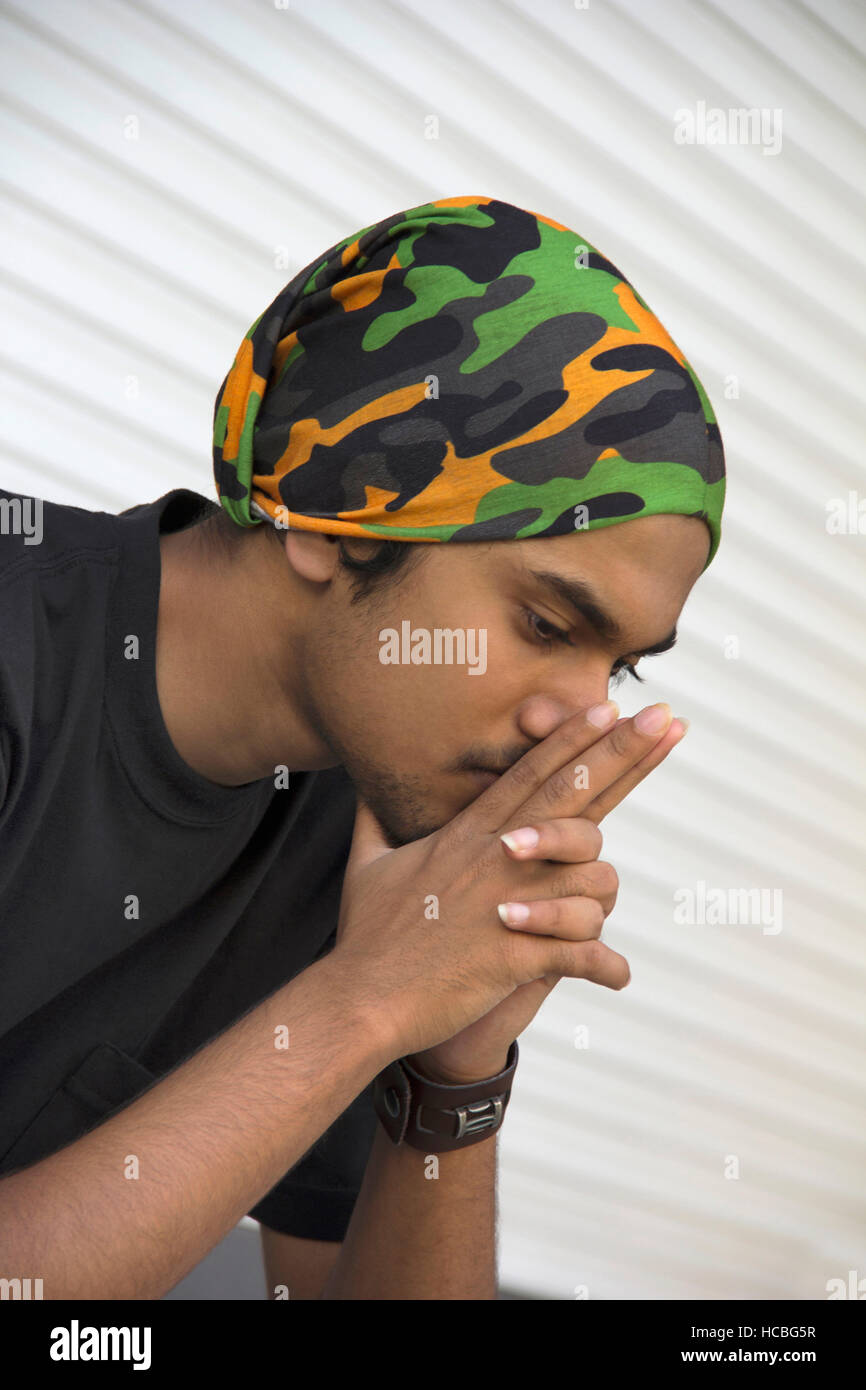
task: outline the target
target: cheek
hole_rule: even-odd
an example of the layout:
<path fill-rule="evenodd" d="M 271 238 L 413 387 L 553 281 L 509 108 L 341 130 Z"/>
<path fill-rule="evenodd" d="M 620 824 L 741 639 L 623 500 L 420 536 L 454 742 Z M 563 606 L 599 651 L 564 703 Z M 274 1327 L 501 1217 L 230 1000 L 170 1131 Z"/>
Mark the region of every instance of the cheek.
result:
<path fill-rule="evenodd" d="M 525 694 L 529 665 L 526 660 L 526 651 L 511 630 L 491 627 L 460 628 L 460 639 L 443 635 L 437 642 L 435 629 L 431 630 L 429 644 L 421 641 L 415 650 L 416 660 L 407 666 L 382 668 L 389 680 L 400 670 L 400 679 L 406 682 L 419 715 L 423 707 L 426 716 L 434 719 L 451 718 L 460 713 L 499 714 L 508 709 Z M 451 634 L 459 630 L 454 628 L 445 630 Z"/>
<path fill-rule="evenodd" d="M 459 617 L 472 619 L 473 626 L 459 627 L 455 607 L 440 602 L 422 615 L 431 623 L 425 626 L 420 613 L 409 623 L 399 615 L 389 615 L 362 634 L 355 633 L 350 646 L 344 649 L 337 641 L 331 649 L 328 664 L 328 703 L 340 705 L 339 722 L 357 729 L 362 709 L 365 727 L 376 730 L 377 742 L 387 730 L 392 746 L 395 740 L 418 755 L 420 743 L 435 733 L 435 745 L 452 747 L 468 733 L 501 721 L 527 693 L 526 648 L 509 624 L 483 625 L 489 613 L 474 605 L 461 605 Z"/>
<path fill-rule="evenodd" d="M 379 662 L 378 651 L 373 661 L 366 663 L 362 691 L 356 681 L 352 695 L 353 706 L 361 699 L 371 712 L 367 725 L 379 747 L 386 746 L 396 765 L 439 766 L 450 761 L 469 742 L 477 742 L 491 729 L 501 727 L 514 703 L 515 662 L 506 659 L 502 643 L 491 643 L 476 632 L 476 637 L 450 649 L 451 661 L 444 659 L 450 652 L 443 646 L 416 644 L 415 655 L 429 660 Z M 390 648 L 389 656 L 411 656 L 411 649 Z"/>

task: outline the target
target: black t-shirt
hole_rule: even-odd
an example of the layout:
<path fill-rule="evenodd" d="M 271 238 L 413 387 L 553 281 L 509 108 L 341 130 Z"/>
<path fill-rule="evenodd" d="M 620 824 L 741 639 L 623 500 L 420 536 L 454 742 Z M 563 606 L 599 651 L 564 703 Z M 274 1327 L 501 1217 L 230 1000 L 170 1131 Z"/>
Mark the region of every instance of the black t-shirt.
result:
<path fill-rule="evenodd" d="M 159 533 L 181 530 L 218 505 L 185 488 L 115 516 L 0 491 L 0 1175 L 25 1167 L 72 1142 L 127 1104 L 332 947 L 356 801 L 344 769 L 290 773 L 283 789 L 270 777 L 232 789 L 198 775 L 177 753 L 162 717 L 156 685 L 155 653 L 160 575 Z M 362 1180 L 377 1123 L 370 1084 L 250 1214 L 274 1230 L 321 1240 L 343 1239 Z"/>

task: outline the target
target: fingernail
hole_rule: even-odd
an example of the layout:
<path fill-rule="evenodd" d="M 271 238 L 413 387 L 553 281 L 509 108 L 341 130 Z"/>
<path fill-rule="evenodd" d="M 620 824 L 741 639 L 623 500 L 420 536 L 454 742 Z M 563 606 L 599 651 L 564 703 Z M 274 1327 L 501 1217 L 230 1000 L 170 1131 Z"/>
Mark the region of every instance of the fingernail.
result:
<path fill-rule="evenodd" d="M 684 717 L 680 716 L 676 716 L 678 722 L 682 725 L 683 729 L 683 733 L 682 737 L 684 737 L 690 725 L 690 720 Z"/>
<path fill-rule="evenodd" d="M 539 842 L 540 837 L 538 831 L 531 827 L 523 827 L 499 836 L 509 848 L 516 851 L 534 848 Z"/>
<path fill-rule="evenodd" d="M 666 701 L 646 708 L 635 717 L 635 727 L 640 733 L 653 734 L 661 732 L 671 720 L 671 710 Z"/>
<path fill-rule="evenodd" d="M 619 709 L 616 703 L 611 701 L 607 701 L 590 708 L 586 714 L 587 721 L 597 728 L 605 728 L 615 719 L 619 716 Z"/>
<path fill-rule="evenodd" d="M 514 926 L 524 922 L 529 918 L 530 910 L 525 903 L 504 903 L 498 905 L 497 911 L 503 923 L 509 926 Z"/>

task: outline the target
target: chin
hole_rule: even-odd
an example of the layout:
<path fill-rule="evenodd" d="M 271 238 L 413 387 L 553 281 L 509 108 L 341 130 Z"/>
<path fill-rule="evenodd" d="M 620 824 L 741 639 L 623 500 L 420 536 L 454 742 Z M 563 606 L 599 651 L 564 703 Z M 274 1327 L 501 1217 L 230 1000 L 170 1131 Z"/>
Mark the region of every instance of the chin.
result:
<path fill-rule="evenodd" d="M 395 771 L 393 767 L 380 767 L 366 759 L 344 759 L 344 766 L 358 794 L 371 808 L 380 824 L 389 847 L 395 849 L 430 835 L 439 830 L 478 796 L 482 787 L 480 778 L 462 775 L 457 779 L 432 771 L 426 776 L 415 771 L 403 773 Z"/>
<path fill-rule="evenodd" d="M 378 819 L 390 848 L 397 848 L 427 837 L 441 829 L 470 802 L 458 803 L 452 808 L 438 813 L 426 797 L 420 804 L 416 798 L 388 798 L 373 800 L 369 797 L 365 797 Z"/>

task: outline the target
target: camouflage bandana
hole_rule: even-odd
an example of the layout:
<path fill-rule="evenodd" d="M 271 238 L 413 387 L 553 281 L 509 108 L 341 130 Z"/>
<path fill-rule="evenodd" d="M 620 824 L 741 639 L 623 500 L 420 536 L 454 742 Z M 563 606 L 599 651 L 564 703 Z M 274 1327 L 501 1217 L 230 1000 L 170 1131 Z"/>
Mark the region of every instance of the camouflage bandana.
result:
<path fill-rule="evenodd" d="M 618 269 L 565 225 L 492 198 L 467 196 L 441 199 L 398 213 L 339 242 L 290 281 L 247 332 L 216 400 L 213 439 L 216 488 L 223 509 L 242 527 L 262 523 L 333 534 L 425 542 L 525 539 L 602 527 L 652 514 L 677 513 L 702 518 L 711 534 L 707 567 L 718 549 L 725 488 L 724 450 L 712 407 L 698 378 L 658 320 Z"/>

